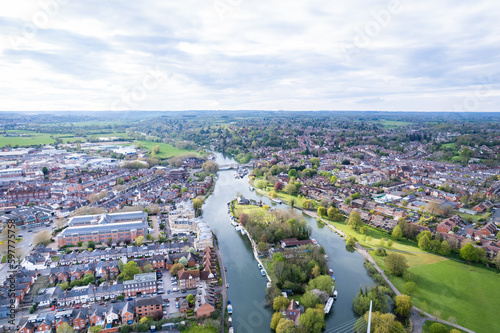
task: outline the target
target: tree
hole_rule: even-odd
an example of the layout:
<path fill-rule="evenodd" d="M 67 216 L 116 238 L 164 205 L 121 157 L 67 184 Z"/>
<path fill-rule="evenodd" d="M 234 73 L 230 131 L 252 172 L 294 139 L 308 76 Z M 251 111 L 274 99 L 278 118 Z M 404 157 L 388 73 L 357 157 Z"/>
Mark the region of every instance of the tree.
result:
<path fill-rule="evenodd" d="M 441 215 L 443 212 L 443 210 L 440 205 L 437 201 L 431 201 L 425 206 L 424 211 L 430 214 L 437 215 Z"/>
<path fill-rule="evenodd" d="M 276 181 L 274 185 L 274 190 L 276 191 L 280 191 L 282 190 L 284 186 L 282 182 L 280 181 Z"/>
<path fill-rule="evenodd" d="M 259 252 L 263 252 L 267 251 L 268 247 L 266 243 L 262 242 L 259 242 L 257 245 L 257 249 Z"/>
<path fill-rule="evenodd" d="M 244 227 L 249 221 L 249 216 L 245 213 L 241 213 L 239 217 L 239 221 Z"/>
<path fill-rule="evenodd" d="M 124 183 L 124 179 L 121 177 L 120 176 L 117 180 L 117 184 L 119 185 L 123 185 Z"/>
<path fill-rule="evenodd" d="M 332 175 L 330 179 L 330 182 L 333 186 L 338 180 L 338 178 L 334 175 Z"/>
<path fill-rule="evenodd" d="M 258 180 L 256 181 L 255 182 L 255 187 L 259 189 L 263 189 L 266 188 L 267 184 L 267 181 L 263 180 Z"/>
<path fill-rule="evenodd" d="M 123 270 L 120 275 L 121 279 L 124 280 L 132 280 L 136 274 L 141 274 L 141 269 L 140 269 L 135 261 L 129 261 L 124 265 Z"/>
<path fill-rule="evenodd" d="M 183 264 L 179 263 L 175 263 L 170 269 L 170 275 L 173 276 L 177 275 L 178 271 L 179 271 L 185 268 L 185 266 Z"/>
<path fill-rule="evenodd" d="M 347 222 L 347 225 L 353 229 L 356 230 L 363 226 L 363 222 L 359 213 L 360 212 L 354 211 L 352 211 Z"/>
<path fill-rule="evenodd" d="M 307 210 L 312 210 L 314 207 L 313 201 L 308 199 L 303 199 L 302 202 L 302 207 Z"/>
<path fill-rule="evenodd" d="M 385 313 L 383 314 L 378 311 L 372 313 L 372 317 L 371 326 L 372 332 L 381 333 L 390 333 L 405 332 L 403 325 L 398 321 L 397 321 L 395 316 L 391 313 Z M 363 322 L 361 323 L 361 327 L 354 327 L 356 333 L 366 332 L 366 328 L 367 326 L 369 313 L 367 311 L 363 318 Z M 357 326 L 358 322 L 357 321 L 356 326 Z"/>
<path fill-rule="evenodd" d="M 91 327 L 87 330 L 91 333 L 98 333 L 103 330 L 103 327 L 99 325 L 96 325 Z"/>
<path fill-rule="evenodd" d="M 294 198 L 291 198 L 290 201 L 290 207 L 293 209 L 295 205 L 295 201 L 296 202 Z"/>
<path fill-rule="evenodd" d="M 387 256 L 384 260 L 386 265 L 386 269 L 388 270 L 390 274 L 392 274 L 396 276 L 401 276 L 408 268 L 409 267 L 406 259 L 403 255 L 395 253 L 392 253 Z"/>
<path fill-rule="evenodd" d="M 395 297 L 395 313 L 402 317 L 408 317 L 412 308 L 413 308 L 413 303 L 411 300 L 410 296 L 406 295 L 400 295 Z"/>
<path fill-rule="evenodd" d="M 278 196 L 278 195 L 275 190 L 271 190 L 269 193 L 270 197 L 273 199 L 277 198 Z"/>
<path fill-rule="evenodd" d="M 189 303 L 192 303 L 194 299 L 194 296 L 192 294 L 188 294 L 186 298 Z"/>
<path fill-rule="evenodd" d="M 416 292 L 418 288 L 416 283 L 412 281 L 407 281 L 409 282 L 405 282 L 405 283 L 403 286 L 403 290 L 404 294 L 410 295 L 410 296 Z"/>
<path fill-rule="evenodd" d="M 46 230 L 42 230 L 35 235 L 33 239 L 33 243 L 35 246 L 39 244 L 48 245 L 51 241 L 51 235 L 50 231 Z"/>
<path fill-rule="evenodd" d="M 306 290 L 310 291 L 311 290 L 317 289 L 330 293 L 334 283 L 333 279 L 328 275 L 321 275 L 313 279 L 309 280 Z"/>
<path fill-rule="evenodd" d="M 68 323 L 64 322 L 57 328 L 56 333 L 73 333 L 75 332 L 74 328 L 69 325 Z"/>
<path fill-rule="evenodd" d="M 275 312 L 272 317 L 270 326 L 272 330 L 276 330 L 278 325 L 280 321 L 280 320 L 286 318 L 280 313 L 282 312 Z"/>
<path fill-rule="evenodd" d="M 290 169 L 288 173 L 289 178 L 293 178 L 291 177 L 296 178 L 297 176 L 297 170 L 295 169 Z"/>
<path fill-rule="evenodd" d="M 479 257 L 477 252 L 475 248 L 472 244 L 468 243 L 460 249 L 460 255 L 464 260 L 475 262 L 479 260 Z"/>
<path fill-rule="evenodd" d="M 401 203 L 402 206 L 406 208 L 408 205 L 409 204 L 407 200 L 402 200 Z"/>
<path fill-rule="evenodd" d="M 276 328 L 276 333 L 295 333 L 296 331 L 295 323 L 291 320 L 285 319 L 284 318 L 280 320 Z"/>
<path fill-rule="evenodd" d="M 219 166 L 216 162 L 212 161 L 207 161 L 202 164 L 202 166 L 203 170 L 208 174 L 214 174 L 218 172 L 219 170 Z"/>
<path fill-rule="evenodd" d="M 431 242 L 428 236 L 428 235 L 425 234 L 424 236 L 419 239 L 418 244 L 418 245 L 421 250 L 427 251 L 431 249 Z"/>
<path fill-rule="evenodd" d="M 87 249 L 93 249 L 91 250 L 95 249 L 95 242 L 93 241 L 88 241 L 87 244 Z"/>
<path fill-rule="evenodd" d="M 286 185 L 284 189 L 285 192 L 290 195 L 295 195 L 297 192 L 297 188 L 295 184 L 290 183 Z"/>
<path fill-rule="evenodd" d="M 321 275 L 321 273 L 320 269 L 318 265 L 315 265 L 311 273 L 314 277 L 317 277 Z"/>
<path fill-rule="evenodd" d="M 154 321 L 158 321 L 162 319 L 163 317 L 163 312 L 160 310 L 158 310 L 153 312 L 153 319 Z"/>
<path fill-rule="evenodd" d="M 440 249 L 439 252 L 440 254 L 446 256 L 450 254 L 451 252 L 451 248 L 449 244 L 446 240 L 443 240 L 441 243 Z"/>
<path fill-rule="evenodd" d="M 279 296 L 273 299 L 273 310 L 276 311 L 282 311 L 287 308 L 290 303 L 290 300 L 287 298 L 283 296 Z"/>
<path fill-rule="evenodd" d="M 184 257 L 182 257 L 177 261 L 182 264 L 186 267 L 188 266 L 188 262 L 187 258 L 183 256 Z"/>
<path fill-rule="evenodd" d="M 325 216 L 327 213 L 327 211 L 325 207 L 318 207 L 317 214 L 321 217 Z"/>
<path fill-rule="evenodd" d="M 500 270 L 500 256 L 498 253 L 493 260 L 493 264 L 496 266 L 497 270 Z"/>
<path fill-rule="evenodd" d="M 324 311 L 322 305 L 319 309 L 315 309 L 309 308 L 299 317 L 299 327 L 305 330 L 305 332 L 312 333 L 321 333 L 325 327 L 324 316 Z"/>
<path fill-rule="evenodd" d="M 43 167 L 42 168 L 42 172 L 44 176 L 47 176 L 49 172 L 47 167 L 45 166 Z"/>
<path fill-rule="evenodd" d="M 327 215 L 329 219 L 335 221 L 339 221 L 342 219 L 342 215 L 339 209 L 334 207 L 329 207 L 327 211 Z"/>
<path fill-rule="evenodd" d="M 148 273 L 153 272 L 153 268 L 151 264 L 149 263 L 145 265 L 143 269 L 143 273 Z"/>
<path fill-rule="evenodd" d="M 120 272 L 123 272 L 124 266 L 124 264 L 122 260 L 120 259 L 118 263 L 118 267 Z"/>
<path fill-rule="evenodd" d="M 142 245 L 144 241 L 144 237 L 142 236 L 138 236 L 135 241 L 137 245 L 137 246 L 141 246 Z"/>
<path fill-rule="evenodd" d="M 351 236 L 347 236 L 346 239 L 346 244 L 349 246 L 353 246 L 354 248 L 356 241 L 357 243 L 357 239 L 355 237 Z"/>
<path fill-rule="evenodd" d="M 319 305 L 319 300 L 317 296 L 309 291 L 307 291 L 302 297 L 302 305 L 307 308 L 314 308 L 318 303 Z"/>
<path fill-rule="evenodd" d="M 468 206 L 469 202 L 469 196 L 467 195 L 462 195 L 464 196 L 460 197 L 460 201 L 463 206 Z"/>
<path fill-rule="evenodd" d="M 203 204 L 201 200 L 198 198 L 194 198 L 192 202 L 193 202 L 193 207 L 195 211 L 196 216 L 198 216 L 198 213 L 201 209 Z"/>
<path fill-rule="evenodd" d="M 431 333 L 448 333 L 448 329 L 443 324 L 439 323 L 433 323 L 430 327 L 429 329 Z"/>

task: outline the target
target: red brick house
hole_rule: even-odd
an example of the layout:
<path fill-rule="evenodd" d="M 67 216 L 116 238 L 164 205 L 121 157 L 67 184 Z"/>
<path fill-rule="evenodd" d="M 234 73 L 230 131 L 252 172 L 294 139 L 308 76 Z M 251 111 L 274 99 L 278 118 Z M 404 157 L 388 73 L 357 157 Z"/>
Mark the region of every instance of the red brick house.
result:
<path fill-rule="evenodd" d="M 291 299 L 290 302 L 290 303 L 286 310 L 286 318 L 293 321 L 296 324 L 294 325 L 298 325 L 299 320 L 301 312 L 300 306 L 297 304 L 295 300 Z"/>
<path fill-rule="evenodd" d="M 34 323 L 26 321 L 20 328 L 19 331 L 19 333 L 34 333 L 36 328 Z"/>
<path fill-rule="evenodd" d="M 204 304 L 200 306 L 197 310 L 197 316 L 200 317 L 204 317 L 204 316 L 208 317 L 216 309 L 212 305 L 208 303 L 204 303 Z"/>

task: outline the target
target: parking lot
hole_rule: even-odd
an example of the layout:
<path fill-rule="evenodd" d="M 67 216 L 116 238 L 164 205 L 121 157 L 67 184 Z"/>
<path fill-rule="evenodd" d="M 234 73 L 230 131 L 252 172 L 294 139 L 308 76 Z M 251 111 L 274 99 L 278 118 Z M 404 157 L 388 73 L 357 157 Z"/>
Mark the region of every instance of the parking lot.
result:
<path fill-rule="evenodd" d="M 157 280 L 158 287 L 158 291 L 162 297 L 165 302 L 169 301 L 169 306 L 164 308 L 164 315 L 168 316 L 179 312 L 179 310 L 176 306 L 176 301 L 180 298 L 185 298 L 189 294 L 196 295 L 196 289 L 189 290 L 184 293 L 179 289 L 177 278 L 173 279 L 172 278 L 168 270 L 161 270 L 162 277 Z M 160 293 L 163 291 L 165 293 Z"/>

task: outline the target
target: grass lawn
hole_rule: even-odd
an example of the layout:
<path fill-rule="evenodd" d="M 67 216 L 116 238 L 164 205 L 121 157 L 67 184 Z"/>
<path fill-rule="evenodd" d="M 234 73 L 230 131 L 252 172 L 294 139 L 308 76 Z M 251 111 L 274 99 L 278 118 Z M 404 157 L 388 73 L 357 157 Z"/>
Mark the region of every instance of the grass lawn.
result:
<path fill-rule="evenodd" d="M 422 333 L 431 333 L 430 328 L 431 325 L 437 322 L 429 320 L 424 322 Z M 460 330 L 448 325 L 443 324 L 448 330 L 455 329 L 459 331 L 460 332 L 465 332 L 461 330 Z"/>
<path fill-rule="evenodd" d="M 468 220 L 471 219 L 473 223 L 474 222 L 476 222 L 480 219 L 483 218 L 487 220 L 489 217 L 488 218 L 489 213 L 486 213 L 473 215 L 462 213 L 458 213 L 464 220 Z"/>
<path fill-rule="evenodd" d="M 185 150 L 179 149 L 169 144 L 153 142 L 151 141 L 140 141 L 143 147 L 148 149 L 151 150 L 154 146 L 159 145 L 160 147 L 160 151 L 156 156 L 159 158 L 164 158 L 177 156 L 189 153 L 198 153 L 194 150 Z"/>
<path fill-rule="evenodd" d="M 456 144 L 454 143 L 448 143 L 446 144 L 442 144 L 441 147 L 442 148 L 448 147 L 454 149 L 456 148 Z"/>
<path fill-rule="evenodd" d="M 471 266 L 451 260 L 423 253 L 421 254 L 404 254 L 410 265 L 409 271 L 413 273 L 418 289 L 414 296 L 416 306 L 432 314 L 437 310 L 441 313 L 441 318 L 446 320 L 451 316 L 455 317 L 458 324 L 479 332 L 491 332 L 491 328 L 498 326 L 496 315 L 500 310 L 500 304 L 498 300 L 500 296 L 500 274 L 479 267 Z M 398 290 L 402 290 L 404 282 L 402 278 L 389 276 Z M 375 258 L 382 270 L 385 266 L 382 258 Z"/>
<path fill-rule="evenodd" d="M 235 204 L 234 209 L 234 213 L 236 217 L 239 217 L 241 213 L 249 214 L 251 211 L 260 212 L 263 216 L 265 213 L 265 211 L 260 207 L 252 205 L 241 205 Z"/>
<path fill-rule="evenodd" d="M 192 323 L 193 326 L 192 326 L 187 329 L 182 331 L 184 333 L 218 333 L 214 327 L 210 326 L 203 326 L 205 325 L 200 326 L 196 326 L 196 324 Z"/>

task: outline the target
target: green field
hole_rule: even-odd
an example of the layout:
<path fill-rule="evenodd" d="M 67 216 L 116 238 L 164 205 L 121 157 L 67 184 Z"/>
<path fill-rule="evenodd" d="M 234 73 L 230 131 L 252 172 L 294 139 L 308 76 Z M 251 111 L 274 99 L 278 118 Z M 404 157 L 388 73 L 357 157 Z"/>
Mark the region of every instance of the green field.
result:
<path fill-rule="evenodd" d="M 0 136 L 0 147 L 4 147 L 9 144 L 11 147 L 18 146 L 22 147 L 23 146 L 28 146 L 52 144 L 56 142 L 54 138 L 58 135 L 54 136 L 52 134 L 40 133 L 36 133 L 32 132 L 28 135 L 34 135 L 27 137 L 10 137 Z M 53 136 L 53 138 L 50 137 Z"/>
<path fill-rule="evenodd" d="M 455 317 L 458 324 L 476 331 L 477 333 L 486 332 L 491 332 L 490 328 L 497 325 L 495 320 L 496 313 L 500 311 L 500 274 L 482 267 L 468 265 L 436 255 L 422 251 L 415 245 L 408 241 L 394 241 L 392 248 L 383 247 L 388 250 L 405 251 L 401 253 L 407 260 L 419 289 L 414 296 L 416 306 L 432 314 L 437 310 L 441 312 L 441 318 L 446 320 L 451 316 Z M 329 222 L 345 234 L 355 236 L 361 245 L 369 250 L 380 247 L 380 238 L 390 239 L 389 235 L 379 229 L 369 228 L 366 235 L 362 235 L 348 227 L 344 222 Z M 403 278 L 388 276 L 394 284 L 401 292 L 404 283 Z M 386 268 L 382 257 L 374 257 L 378 265 L 383 269 Z M 371 242 L 367 240 L 368 236 L 372 238 Z"/>
<path fill-rule="evenodd" d="M 491 332 L 491 328 L 497 325 L 496 315 L 500 310 L 500 304 L 498 300 L 500 296 L 500 274 L 479 267 L 471 266 L 458 262 L 429 254 L 411 254 L 403 254 L 408 260 L 410 267 L 409 271 L 413 273 L 418 289 L 414 296 L 416 306 L 432 314 L 437 310 L 441 313 L 441 318 L 446 320 L 451 316 L 455 317 L 458 324 L 476 331 L 477 333 L 484 332 Z M 388 276 L 398 290 L 402 290 L 404 282 L 400 277 Z M 385 266 L 382 258 L 375 257 L 378 265 L 384 270 Z M 440 258 L 434 262 L 431 257 Z M 431 259 L 427 263 L 425 259 Z"/>
<path fill-rule="evenodd" d="M 71 133 L 59 133 L 55 134 L 47 133 L 38 133 L 33 131 L 19 130 L 10 130 L 6 133 L 13 134 L 25 134 L 30 136 L 24 137 L 13 137 L 0 135 L 0 147 L 4 147 L 8 145 L 12 147 L 18 146 L 21 147 L 25 147 L 39 145 L 46 145 L 55 144 L 55 139 L 60 138 L 64 143 L 80 141 L 86 143 L 86 139 L 79 137 L 75 137 L 75 135 Z M 110 132 L 106 133 L 93 134 L 91 130 L 87 134 L 88 137 L 96 136 L 97 137 L 120 137 L 124 139 L 129 139 L 126 133 L 114 133 Z"/>
<path fill-rule="evenodd" d="M 380 123 L 386 128 L 398 128 L 403 126 L 407 126 L 413 123 L 409 122 L 403 121 L 401 121 L 383 120 L 377 122 Z"/>
<path fill-rule="evenodd" d="M 185 150 L 179 149 L 169 144 L 155 142 L 149 141 L 138 141 L 143 145 L 141 146 L 149 150 L 151 150 L 154 146 L 159 145 L 160 147 L 160 151 L 156 156 L 156 157 L 161 158 L 165 158 L 177 156 L 190 153 L 198 153 L 194 150 Z"/>

